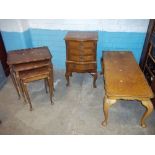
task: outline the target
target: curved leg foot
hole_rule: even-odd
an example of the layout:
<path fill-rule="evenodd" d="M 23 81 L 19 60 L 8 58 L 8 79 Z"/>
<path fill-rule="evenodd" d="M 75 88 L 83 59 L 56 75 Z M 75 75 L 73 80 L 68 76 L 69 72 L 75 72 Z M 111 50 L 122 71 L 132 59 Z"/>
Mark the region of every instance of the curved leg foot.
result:
<path fill-rule="evenodd" d="M 145 101 L 142 101 L 142 105 L 146 107 L 147 108 L 141 119 L 141 126 L 144 128 L 148 127 L 147 126 L 145 122 L 146 118 L 150 115 L 153 110 L 153 106 L 151 101 L 149 100 Z"/>
<path fill-rule="evenodd" d="M 94 78 L 93 83 L 93 87 L 96 88 L 96 83 L 97 77 L 97 73 L 94 73 L 93 76 Z"/>
<path fill-rule="evenodd" d="M 102 121 L 101 125 L 104 126 L 106 126 L 107 125 L 108 117 L 109 104 L 108 103 L 107 98 L 106 96 L 103 100 L 103 105 L 104 117 L 104 121 Z"/>
<path fill-rule="evenodd" d="M 65 75 L 67 82 L 66 86 L 69 86 L 70 82 L 69 81 L 69 77 L 70 73 L 65 73 Z"/>
<path fill-rule="evenodd" d="M 104 119 L 104 121 L 102 121 L 101 125 L 104 126 L 106 126 L 108 122 L 108 121 L 109 107 L 113 105 L 115 102 L 116 104 L 116 100 L 113 100 L 107 99 L 106 95 L 103 102 Z"/>

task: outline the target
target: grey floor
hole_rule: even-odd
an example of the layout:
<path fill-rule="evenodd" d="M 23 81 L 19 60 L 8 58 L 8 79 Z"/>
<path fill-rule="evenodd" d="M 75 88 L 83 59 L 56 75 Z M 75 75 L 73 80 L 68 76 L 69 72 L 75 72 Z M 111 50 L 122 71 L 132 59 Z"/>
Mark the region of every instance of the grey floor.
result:
<path fill-rule="evenodd" d="M 107 127 L 102 127 L 101 123 L 103 119 L 103 115 L 102 104 L 104 95 L 103 82 L 103 77 L 100 75 L 98 75 L 97 83 L 97 87 L 96 89 L 92 87 L 92 79 L 91 75 L 87 74 L 78 74 L 74 73 L 70 79 L 71 85 L 66 88 L 66 81 L 64 77 L 64 71 L 55 71 L 55 90 L 54 105 L 50 104 L 49 96 L 45 92 L 44 86 L 42 81 L 38 81 L 30 84 L 29 87 L 32 103 L 34 110 L 30 113 L 28 105 L 24 105 L 22 100 L 18 100 L 16 92 L 13 86 L 12 81 L 8 78 L 7 82 L 4 86 L 0 91 L 0 119 L 2 120 L 2 124 L 0 126 L 0 134 L 39 134 L 62 135 L 67 134 L 98 135 L 103 135 L 108 134 L 112 135 L 117 134 L 141 134 L 139 135 L 148 134 L 155 134 L 155 113 L 154 110 L 150 117 L 146 120 L 148 127 L 146 128 L 140 128 L 139 123 L 140 119 L 145 110 L 141 103 L 136 101 L 117 101 L 117 103 L 110 108 L 109 115 L 109 122 Z"/>

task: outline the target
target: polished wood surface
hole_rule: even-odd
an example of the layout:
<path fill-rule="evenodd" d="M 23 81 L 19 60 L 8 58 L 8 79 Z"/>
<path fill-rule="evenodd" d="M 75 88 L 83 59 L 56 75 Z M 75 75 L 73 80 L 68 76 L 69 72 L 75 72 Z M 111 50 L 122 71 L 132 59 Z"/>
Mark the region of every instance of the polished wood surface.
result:
<path fill-rule="evenodd" d="M 23 94 L 24 101 L 26 102 L 27 99 L 28 102 L 30 107 L 30 111 L 32 111 L 32 105 L 30 97 L 28 91 L 28 86 L 27 88 L 28 83 L 39 80 L 43 80 L 44 78 L 45 82 L 45 86 L 46 92 L 48 92 L 47 89 L 46 84 L 47 84 L 49 88 L 51 104 L 54 104 L 52 99 L 54 88 L 53 82 L 53 78 L 52 74 L 53 70 L 50 66 L 44 66 L 46 67 L 34 68 L 36 69 L 27 70 L 19 72 L 19 76 L 20 80 L 21 90 Z"/>
<path fill-rule="evenodd" d="M 154 96 L 146 80 L 145 79 L 144 75 L 137 64 L 132 53 L 130 52 L 105 52 L 104 55 L 104 65 L 105 67 L 104 76 L 106 80 L 105 81 L 106 94 L 109 98 L 110 96 L 123 97 L 128 97 L 135 98 L 135 99 L 140 97 L 141 98 L 151 98 Z"/>
<path fill-rule="evenodd" d="M 138 100 L 142 102 L 142 105 L 146 107 L 146 111 L 142 117 L 140 123 L 142 127 L 146 127 L 146 123 L 145 122 L 146 118 L 150 115 L 153 109 L 153 108 L 152 104 L 150 100 L 154 95 L 145 78 L 137 63 L 136 62 L 132 53 L 127 51 L 122 52 L 116 51 L 112 52 L 112 51 L 108 52 L 104 52 L 103 59 L 102 67 L 104 75 L 105 89 L 105 95 L 103 103 L 104 119 L 102 123 L 103 126 L 107 125 L 109 109 L 111 105 L 113 105 L 118 99 L 131 100 Z"/>
<path fill-rule="evenodd" d="M 44 60 L 42 61 L 38 61 L 34 62 L 24 63 L 20 64 L 22 63 L 14 65 L 13 66 L 13 70 L 17 72 L 18 71 L 28 70 L 41 67 L 46 66 L 48 66 L 50 64 L 50 60 Z"/>
<path fill-rule="evenodd" d="M 95 32 L 90 31 L 92 32 L 88 31 L 72 31 L 68 32 L 65 38 L 65 40 L 69 40 L 82 41 L 87 41 L 92 40 L 97 41 L 98 39 L 98 34 L 99 33 Z"/>
<path fill-rule="evenodd" d="M 81 73 L 89 73 L 94 77 L 93 86 L 95 88 L 96 88 L 97 70 L 96 54 L 97 46 L 98 33 L 96 32 L 77 31 L 70 31 L 72 32 L 68 32 L 65 38 L 66 46 L 66 72 L 65 74 L 67 82 L 67 86 L 69 86 L 69 78 L 72 74 L 72 72 Z"/>
<path fill-rule="evenodd" d="M 49 51 L 48 47 L 45 46 L 45 47 L 32 48 L 28 49 L 16 50 L 8 52 L 7 64 L 8 63 L 10 65 L 14 64 L 14 65 L 16 64 L 25 63 L 38 61 L 47 60 L 51 59 L 52 57 Z"/>
<path fill-rule="evenodd" d="M 48 84 L 50 90 L 50 94 L 53 94 L 54 87 L 53 82 L 54 79 L 53 74 L 53 66 L 51 62 L 52 55 L 51 55 L 49 50 L 48 47 L 37 47 L 39 48 L 26 49 L 22 50 L 10 51 L 8 54 L 8 62 L 10 69 L 10 75 L 12 79 L 14 85 L 18 94 L 19 98 L 22 96 L 24 100 L 25 103 L 27 99 L 30 106 L 30 110 L 32 110 L 32 107 L 30 99 L 28 92 L 27 85 L 28 83 L 33 81 L 38 80 L 44 79 L 45 81 L 45 89 L 47 84 Z M 52 103 L 52 95 L 50 95 L 51 101 Z M 43 69 L 44 67 L 44 71 Z M 46 71 L 46 75 L 45 73 Z"/>

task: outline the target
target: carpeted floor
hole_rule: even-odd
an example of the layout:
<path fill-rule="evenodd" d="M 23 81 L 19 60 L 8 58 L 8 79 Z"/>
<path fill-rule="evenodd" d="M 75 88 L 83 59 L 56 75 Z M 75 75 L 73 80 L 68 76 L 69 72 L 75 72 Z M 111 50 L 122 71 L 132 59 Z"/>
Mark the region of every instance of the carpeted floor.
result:
<path fill-rule="evenodd" d="M 96 89 L 92 87 L 92 83 L 93 79 L 89 74 L 78 74 L 74 73 L 70 79 L 71 83 L 70 87 L 66 87 L 66 81 L 64 75 L 64 71 L 55 71 L 55 90 L 54 105 L 50 104 L 49 94 L 46 94 L 43 83 L 42 81 L 35 82 L 30 84 L 29 87 L 31 99 L 34 110 L 30 113 L 28 105 L 24 105 L 22 100 L 18 100 L 16 92 L 13 86 L 12 81 L 8 78 L 7 82 L 4 86 L 0 91 L 0 119 L 2 120 L 2 124 L 0 126 L 0 134 L 26 134 L 37 135 L 43 134 L 57 135 L 72 134 L 103 135 L 108 134 L 112 135 L 117 134 L 142 134 L 155 134 L 155 112 L 152 113 L 150 117 L 146 120 L 148 127 L 146 128 L 140 128 L 139 123 L 140 119 L 145 110 L 141 103 L 136 101 L 117 101 L 117 103 L 110 108 L 109 115 L 109 122 L 107 127 L 102 127 L 101 123 L 103 119 L 103 109 L 102 111 L 104 91 L 103 86 L 103 76 L 98 75 L 97 83 L 97 87 Z"/>

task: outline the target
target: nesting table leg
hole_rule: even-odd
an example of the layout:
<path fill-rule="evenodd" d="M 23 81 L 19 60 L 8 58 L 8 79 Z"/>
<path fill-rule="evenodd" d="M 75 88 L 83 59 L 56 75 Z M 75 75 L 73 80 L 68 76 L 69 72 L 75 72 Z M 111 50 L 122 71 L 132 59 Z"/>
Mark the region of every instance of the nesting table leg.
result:
<path fill-rule="evenodd" d="M 24 101 L 25 104 L 26 102 L 26 98 L 24 88 L 23 82 L 21 80 L 20 83 L 19 83 L 21 88 L 22 94 Z"/>
<path fill-rule="evenodd" d="M 50 95 L 51 104 L 53 105 L 54 103 L 52 99 L 53 94 L 52 81 L 52 80 L 49 76 L 48 79 L 48 83 Z"/>
<path fill-rule="evenodd" d="M 17 85 L 17 82 L 14 75 L 13 74 L 12 70 L 10 68 L 10 75 L 14 86 L 17 92 L 19 100 L 21 96 L 20 95 L 19 89 Z"/>
<path fill-rule="evenodd" d="M 48 91 L 47 87 L 48 83 L 47 79 L 44 79 L 44 81 L 46 93 L 48 93 Z"/>
<path fill-rule="evenodd" d="M 142 101 L 142 105 L 146 107 L 146 110 L 141 119 L 141 126 L 144 128 L 148 127 L 147 126 L 145 122 L 146 118 L 151 114 L 153 110 L 153 106 L 151 101 L 149 100 L 145 101 Z"/>
<path fill-rule="evenodd" d="M 29 95 L 27 88 L 27 87 L 26 83 L 23 83 L 23 88 L 27 99 L 30 107 L 30 111 L 34 110 L 32 108 L 32 106 L 31 101 Z"/>

